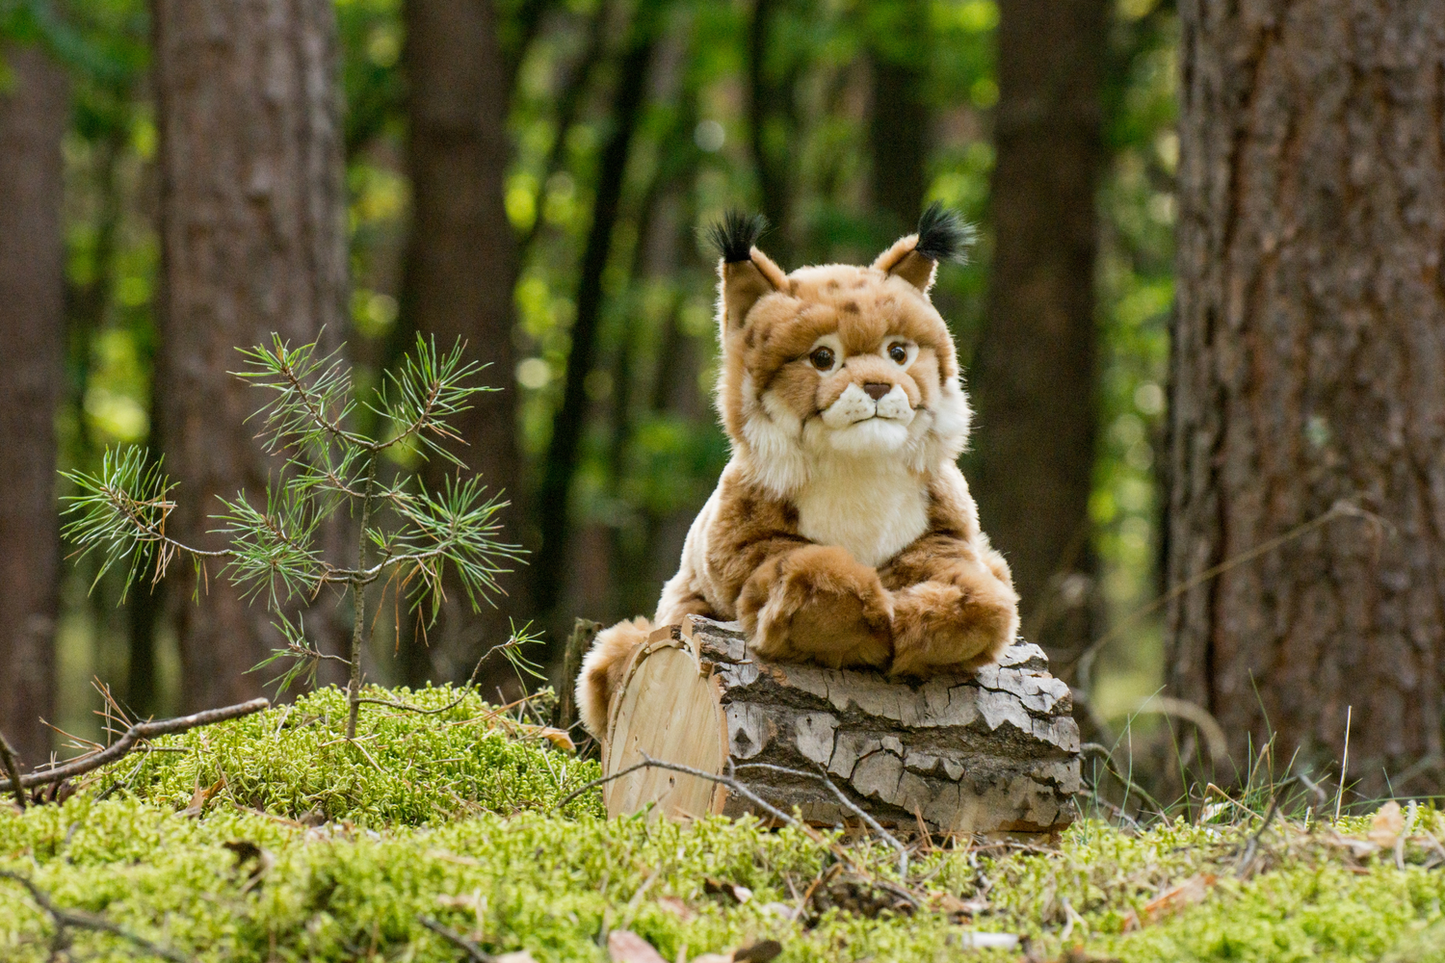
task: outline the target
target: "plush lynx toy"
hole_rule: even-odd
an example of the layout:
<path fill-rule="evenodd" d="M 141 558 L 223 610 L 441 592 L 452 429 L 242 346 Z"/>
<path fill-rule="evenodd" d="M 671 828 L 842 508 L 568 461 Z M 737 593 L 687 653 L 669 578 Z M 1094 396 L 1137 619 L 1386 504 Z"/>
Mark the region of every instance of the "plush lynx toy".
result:
<path fill-rule="evenodd" d="M 733 214 L 711 231 L 720 255 L 721 374 L 717 404 L 733 448 L 731 460 L 687 535 L 679 571 L 666 585 L 653 623 L 670 625 L 690 614 L 742 622 L 752 650 L 765 659 L 884 669 L 898 677 L 980 666 L 996 658 L 1018 630 L 1017 601 L 1007 564 L 979 528 L 976 507 L 955 461 L 966 441 L 971 419 L 950 334 L 928 296 L 939 261 L 961 257 L 969 232 L 955 216 L 935 204 L 921 218 L 918 233 L 898 241 L 866 268 L 836 265 L 801 268 L 788 275 L 754 245 L 764 221 Z M 584 662 L 576 693 L 582 719 L 593 735 L 604 736 L 609 703 L 633 647 L 646 639 L 653 626 L 642 617 L 602 631 Z"/>

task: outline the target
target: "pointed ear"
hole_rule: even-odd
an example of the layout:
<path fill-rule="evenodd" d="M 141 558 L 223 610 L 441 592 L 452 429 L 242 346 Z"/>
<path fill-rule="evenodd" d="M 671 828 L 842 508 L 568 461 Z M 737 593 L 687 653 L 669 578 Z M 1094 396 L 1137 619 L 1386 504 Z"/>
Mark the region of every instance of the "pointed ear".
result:
<path fill-rule="evenodd" d="M 924 213 L 920 219 L 917 233 L 900 239 L 876 259 L 872 268 L 901 277 L 926 294 L 935 281 L 937 263 L 943 260 L 966 261 L 967 249 L 975 240 L 975 231 L 954 212 L 935 202 Z"/>
<path fill-rule="evenodd" d="M 729 333 L 741 329 L 748 312 L 761 297 L 786 286 L 786 278 L 780 268 L 755 246 L 755 242 L 766 227 L 766 219 L 759 215 L 746 216 L 738 211 L 728 212 L 723 221 L 711 226 L 708 233 L 710 241 L 720 255 L 719 272 L 720 279 L 722 336 L 725 340 Z"/>

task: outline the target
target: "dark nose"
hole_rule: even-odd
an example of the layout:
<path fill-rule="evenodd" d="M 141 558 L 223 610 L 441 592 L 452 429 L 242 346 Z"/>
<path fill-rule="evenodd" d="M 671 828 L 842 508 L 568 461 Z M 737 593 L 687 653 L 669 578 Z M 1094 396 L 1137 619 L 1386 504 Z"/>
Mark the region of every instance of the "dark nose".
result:
<path fill-rule="evenodd" d="M 863 388 L 870 398 L 876 402 L 882 400 L 892 389 L 893 385 L 884 383 L 864 383 Z"/>

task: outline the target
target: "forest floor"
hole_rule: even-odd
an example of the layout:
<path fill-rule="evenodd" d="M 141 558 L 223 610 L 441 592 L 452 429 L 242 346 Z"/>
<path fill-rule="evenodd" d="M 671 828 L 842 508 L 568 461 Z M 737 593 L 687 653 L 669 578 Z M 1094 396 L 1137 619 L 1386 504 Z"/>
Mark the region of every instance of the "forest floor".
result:
<path fill-rule="evenodd" d="M 431 715 L 364 705 L 356 744 L 343 740 L 344 694 L 328 689 L 256 715 L 167 738 L 102 770 L 63 803 L 0 808 L 0 959 L 7 961 L 177 959 L 204 961 L 651 961 L 751 959 L 789 961 L 1019 959 L 1038 961 L 1344 960 L 1445 961 L 1445 818 L 1432 808 L 1387 804 L 1375 813 L 1338 820 L 1292 817 L 1222 795 L 1192 823 L 1181 818 L 1122 828 L 1096 818 L 1081 818 L 1055 845 L 966 843 L 915 846 L 901 876 L 899 853 L 885 843 L 796 827 L 768 830 L 749 820 L 705 819 L 686 825 L 604 817 L 598 789 L 565 798 L 598 775 L 598 767 L 553 744 L 557 734 L 461 692 L 441 688 L 371 694 L 430 708 L 453 707 Z"/>

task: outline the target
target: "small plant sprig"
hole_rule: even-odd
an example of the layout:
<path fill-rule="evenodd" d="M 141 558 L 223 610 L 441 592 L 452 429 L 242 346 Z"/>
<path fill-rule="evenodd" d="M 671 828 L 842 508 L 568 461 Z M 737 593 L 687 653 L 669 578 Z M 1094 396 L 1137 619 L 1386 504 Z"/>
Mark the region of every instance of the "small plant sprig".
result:
<path fill-rule="evenodd" d="M 349 427 L 355 406 L 349 367 L 336 352 L 318 356 L 316 343 L 294 348 L 274 334 L 270 345 L 239 349 L 249 364 L 235 375 L 271 392 L 271 399 L 255 413 L 266 452 L 284 457 L 284 468 L 268 482 L 262 503 L 241 492 L 210 519 L 227 547 L 208 551 L 181 543 L 166 532 L 176 486 L 139 447 L 104 453 L 99 473 L 63 472 L 79 491 L 67 499 L 65 534 L 83 554 L 102 553 L 99 577 L 116 564 L 127 565 L 126 590 L 147 573 L 157 583 L 178 556 L 188 556 L 197 568 L 197 592 L 211 562 L 223 563 L 220 573 L 252 599 L 264 593 L 285 645 L 261 665 L 283 658 L 296 660 L 281 678 L 283 688 L 326 658 L 349 666 L 347 738 L 355 736 L 362 678 L 361 653 L 366 634 L 367 587 L 385 575 L 431 623 L 444 600 L 443 574 L 450 565 L 474 609 L 499 590 L 495 579 L 521 551 L 499 540 L 498 511 L 509 503 L 488 493 L 477 477 L 462 478 L 466 466 L 447 445 L 461 441 L 447 420 L 468 409 L 474 394 L 495 389 L 471 384 L 481 367 L 463 359 L 462 343 L 443 353 L 422 336 L 398 372 L 389 374 L 368 407 L 387 433 L 372 438 Z M 349 658 L 327 654 L 308 642 L 301 618 L 289 619 L 282 607 L 296 599 L 314 600 L 329 585 L 351 594 L 354 611 Z M 338 566 L 322 556 L 317 537 L 325 520 L 343 508 L 360 515 L 355 567 Z M 404 448 L 423 458 L 442 458 L 458 470 L 438 491 L 428 491 L 414 472 L 398 471 L 389 482 L 379 474 L 379 463 L 388 450 Z M 381 507 L 388 508 L 391 524 L 378 524 Z"/>

